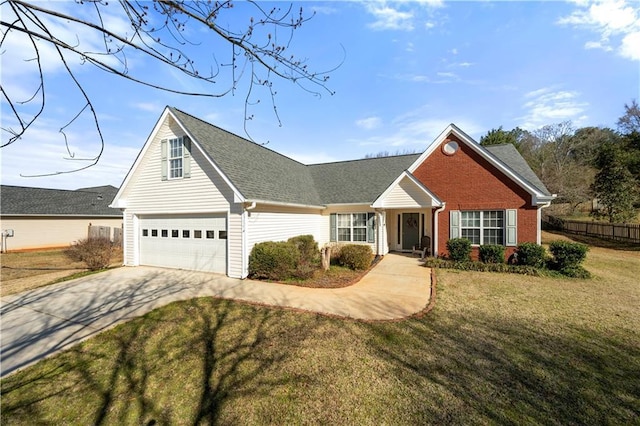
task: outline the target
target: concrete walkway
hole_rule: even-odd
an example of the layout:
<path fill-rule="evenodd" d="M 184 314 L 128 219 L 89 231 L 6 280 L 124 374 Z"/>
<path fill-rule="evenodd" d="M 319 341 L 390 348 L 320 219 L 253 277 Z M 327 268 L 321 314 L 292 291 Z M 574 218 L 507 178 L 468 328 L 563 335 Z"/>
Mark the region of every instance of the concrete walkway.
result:
<path fill-rule="evenodd" d="M 123 322 L 175 301 L 208 296 L 239 300 L 268 305 L 285 307 L 362 320 L 387 320 L 404 318 L 420 311 L 428 304 L 430 296 L 430 270 L 421 266 L 417 258 L 390 253 L 355 285 L 337 289 L 315 289 L 249 280 L 239 280 L 216 274 L 148 267 L 124 267 L 98 274 L 1 298 L 0 319 L 0 378 L 4 376 Z"/>

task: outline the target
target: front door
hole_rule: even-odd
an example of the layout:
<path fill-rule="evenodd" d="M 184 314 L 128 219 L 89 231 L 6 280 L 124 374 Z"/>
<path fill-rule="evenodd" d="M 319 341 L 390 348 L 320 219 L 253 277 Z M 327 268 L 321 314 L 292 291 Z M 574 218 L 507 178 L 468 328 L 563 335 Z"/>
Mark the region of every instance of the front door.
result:
<path fill-rule="evenodd" d="M 420 236 L 419 229 L 419 213 L 402 213 L 402 250 L 412 250 L 414 246 L 419 245 Z"/>

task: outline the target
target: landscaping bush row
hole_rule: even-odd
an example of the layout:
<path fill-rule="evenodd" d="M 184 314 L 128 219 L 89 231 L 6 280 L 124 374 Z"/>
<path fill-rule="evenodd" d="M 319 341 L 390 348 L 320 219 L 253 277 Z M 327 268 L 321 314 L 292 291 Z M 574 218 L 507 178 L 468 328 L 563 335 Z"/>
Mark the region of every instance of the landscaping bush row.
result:
<path fill-rule="evenodd" d="M 540 276 L 546 274 L 540 269 L 529 266 L 515 265 L 510 265 L 503 262 L 501 263 L 486 263 L 479 261 L 453 261 L 448 259 L 434 258 L 425 258 L 425 266 L 433 268 L 444 268 L 468 271 L 491 272 L 496 272 L 513 273 L 525 275 Z"/>
<path fill-rule="evenodd" d="M 264 242 L 254 245 L 249 258 L 249 275 L 254 278 L 281 281 L 292 279 L 298 279 L 302 280 L 311 278 L 320 267 L 320 252 L 317 244 L 312 235 L 302 235 L 291 238 L 287 241 L 275 242 Z M 371 264 L 374 257 L 370 246 L 352 244 L 333 247 L 332 252 L 332 261 L 355 270 L 366 270 Z"/>
<path fill-rule="evenodd" d="M 515 265 L 505 265 L 505 247 L 500 245 L 483 245 L 479 247 L 480 262 L 471 262 L 471 242 L 463 237 L 447 240 L 447 248 L 449 252 L 448 260 L 430 259 L 425 266 L 436 267 L 448 267 L 456 269 L 480 271 L 507 272 L 519 273 L 531 275 L 540 275 L 540 272 L 535 273 L 531 271 L 552 270 L 566 276 L 578 278 L 590 278 L 590 273 L 581 266 L 589 247 L 583 244 L 565 241 L 555 241 L 550 244 L 549 250 L 553 256 L 549 257 L 545 248 L 539 244 L 527 242 L 519 244 L 513 257 Z"/>

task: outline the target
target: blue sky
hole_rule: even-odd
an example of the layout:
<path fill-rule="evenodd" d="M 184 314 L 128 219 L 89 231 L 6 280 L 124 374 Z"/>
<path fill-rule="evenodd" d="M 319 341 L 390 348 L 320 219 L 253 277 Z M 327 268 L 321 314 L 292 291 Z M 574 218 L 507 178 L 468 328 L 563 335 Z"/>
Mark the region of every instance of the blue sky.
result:
<path fill-rule="evenodd" d="M 477 140 L 490 129 L 502 126 L 507 129 L 519 126 L 530 130 L 570 119 L 576 127 L 597 125 L 615 128 L 616 119 L 624 113 L 624 104 L 640 97 L 640 7 L 638 2 L 620 0 L 611 2 L 467 2 L 423 1 L 387 2 L 302 2 L 293 4 L 316 16 L 295 32 L 292 53 L 307 58 L 310 68 L 321 71 L 340 65 L 330 76 L 327 87 L 336 93 L 315 96 L 285 81 L 276 82 L 276 103 L 282 125 L 276 120 L 267 92 L 256 92 L 252 98 L 262 101 L 250 108 L 254 118 L 244 123 L 245 87 L 242 83 L 235 94 L 217 98 L 189 97 L 155 91 L 114 77 L 71 59 L 71 66 L 96 106 L 106 146 L 99 164 L 81 172 L 42 177 L 20 177 L 71 170 L 87 163 L 80 160 L 66 160 L 67 152 L 59 128 L 82 108 L 82 101 L 49 51 L 43 50 L 47 100 L 45 115 L 20 141 L 2 149 L 2 184 L 70 189 L 107 184 L 119 186 L 165 106 L 169 104 L 244 137 L 246 128 L 255 141 L 306 164 L 359 158 L 381 151 L 422 151 L 451 121 Z M 23 61 L 33 56 L 18 37 L 10 37 L 2 47 L 2 88 L 25 99 L 36 81 L 32 62 Z M 224 74 L 216 87 L 204 86 L 150 62 L 132 52 L 128 57 L 131 72 L 149 76 L 187 90 L 225 90 Z M 74 158 L 93 157 L 100 149 L 94 128 L 85 113 L 66 131 Z M 202 41 L 202 31 L 194 28 L 188 34 L 191 40 L 200 40 L 195 58 L 205 65 L 214 55 L 221 62 L 228 61 L 228 46 Z M 233 13 L 224 17 L 230 27 L 242 28 L 255 10 L 241 3 Z M 3 98 L 2 128 L 15 125 Z M 54 2 L 48 5 L 65 11 L 78 10 L 74 3 Z M 106 16 L 122 33 L 128 30 L 118 15 Z M 82 39 L 85 47 L 97 42 L 88 35 Z M 71 41 L 75 38 L 70 28 L 60 28 Z M 274 3 L 259 3 L 266 9 Z M 277 7 L 286 7 L 288 3 L 275 3 Z"/>

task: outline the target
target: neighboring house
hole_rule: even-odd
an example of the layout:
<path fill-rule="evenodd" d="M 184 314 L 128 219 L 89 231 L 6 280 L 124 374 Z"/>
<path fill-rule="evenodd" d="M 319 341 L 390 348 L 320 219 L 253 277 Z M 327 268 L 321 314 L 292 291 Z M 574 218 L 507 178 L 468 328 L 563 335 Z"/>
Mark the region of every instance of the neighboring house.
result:
<path fill-rule="evenodd" d="M 74 190 L 64 190 L 2 185 L 0 189 L 0 228 L 5 235 L 9 229 L 13 231 L 13 236 L 6 238 L 6 249 L 10 251 L 14 250 L 37 249 L 65 247 L 78 240 L 87 238 L 89 225 L 122 228 L 122 211 L 108 207 L 119 189 L 112 186 L 104 186 Z"/>
<path fill-rule="evenodd" d="M 450 125 L 420 154 L 305 165 L 212 125 L 174 108 L 167 107 L 152 131 L 111 205 L 124 210 L 125 265 L 150 265 L 217 272 L 240 278 L 247 277 L 249 254 L 256 243 L 271 240 L 276 241 L 303 234 L 311 234 L 321 246 L 335 241 L 370 245 L 376 254 L 383 255 L 391 251 L 411 251 L 424 235 L 431 237 L 432 253 L 446 255 L 446 241 L 454 237 L 467 237 L 476 245 L 493 243 L 506 245 L 510 254 L 521 241 L 540 242 L 540 209 L 547 206 L 553 198 L 512 145 L 482 147 L 454 125 Z"/>

